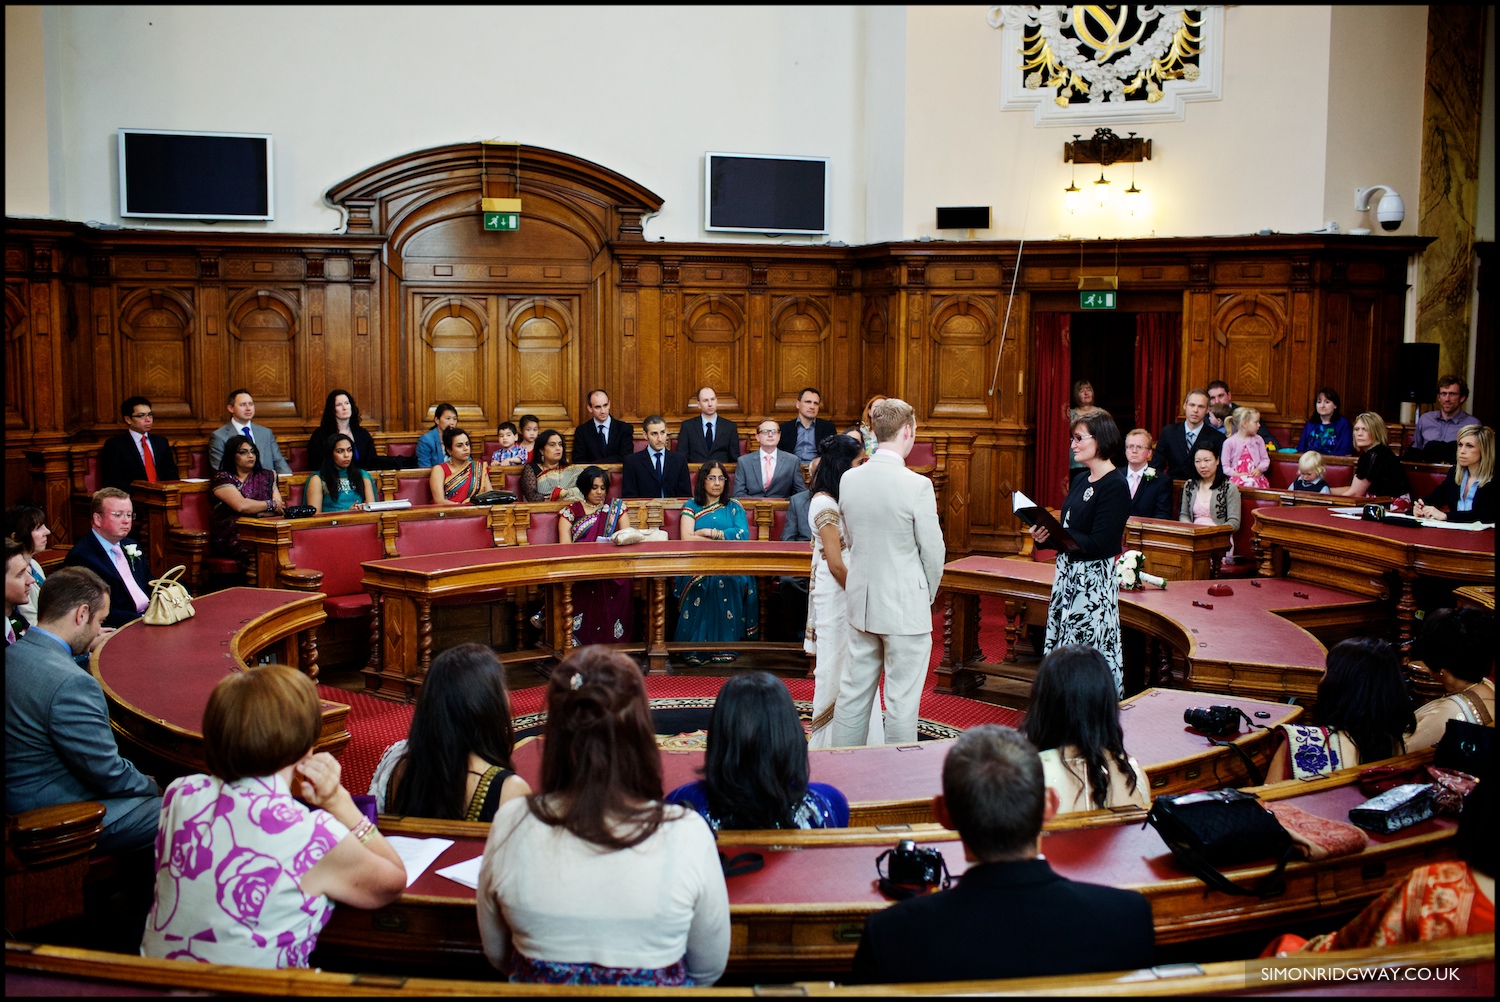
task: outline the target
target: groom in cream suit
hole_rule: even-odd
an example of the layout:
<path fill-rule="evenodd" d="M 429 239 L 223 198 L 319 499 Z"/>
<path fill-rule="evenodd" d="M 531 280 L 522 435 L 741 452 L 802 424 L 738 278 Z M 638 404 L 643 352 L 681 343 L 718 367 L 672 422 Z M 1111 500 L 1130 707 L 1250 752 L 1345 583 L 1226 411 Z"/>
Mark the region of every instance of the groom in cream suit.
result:
<path fill-rule="evenodd" d="M 846 593 L 849 615 L 850 673 L 840 681 L 832 728 L 832 742 L 836 747 L 864 744 L 883 669 L 885 678 L 885 740 L 889 745 L 916 742 L 918 705 L 931 654 L 931 608 L 941 577 L 946 552 L 930 479 L 905 469 L 905 460 L 913 447 L 916 425 L 913 407 L 900 399 L 885 399 L 872 408 L 871 425 L 879 446 L 869 462 L 845 472 L 840 482 L 840 510 L 844 534 L 850 545 Z"/>

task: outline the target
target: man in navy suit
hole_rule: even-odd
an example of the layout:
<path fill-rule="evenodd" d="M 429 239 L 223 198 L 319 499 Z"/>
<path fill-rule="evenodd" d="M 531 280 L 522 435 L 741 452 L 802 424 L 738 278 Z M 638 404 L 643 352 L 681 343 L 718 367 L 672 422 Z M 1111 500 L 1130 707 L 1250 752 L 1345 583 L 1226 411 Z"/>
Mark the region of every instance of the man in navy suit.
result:
<path fill-rule="evenodd" d="M 853 962 L 852 983 L 900 983 L 999 979 L 1147 968 L 1153 964 L 1154 930 L 1149 902 L 1137 892 L 1076 882 L 1057 875 L 1041 855 L 1043 824 L 1057 813 L 1058 795 L 1044 784 L 1042 764 L 1035 748 L 1015 729 L 990 724 L 968 729 L 957 739 L 944 761 L 941 795 L 934 798 L 934 813 L 938 822 L 959 832 L 969 867 L 955 887 L 932 894 L 920 894 L 869 915 Z M 1075 933 L 1081 915 L 1102 935 L 1080 937 Z"/>
<path fill-rule="evenodd" d="M 677 451 L 683 453 L 688 463 L 700 463 L 712 460 L 734 463 L 741 452 L 737 427 L 734 422 L 717 415 L 717 396 L 712 387 L 705 386 L 700 389 L 697 397 L 700 412 L 699 417 L 685 420 L 679 430 Z"/>
<path fill-rule="evenodd" d="M 781 424 L 779 448 L 783 451 L 795 454 L 801 463 L 811 463 L 817 456 L 817 446 L 825 437 L 837 433 L 833 422 L 817 417 L 821 404 L 821 395 L 815 388 L 807 387 L 800 392 L 797 399 L 798 417 Z"/>
<path fill-rule="evenodd" d="M 623 464 L 622 498 L 671 498 L 693 496 L 687 462 L 680 453 L 667 450 L 668 437 L 666 421 L 659 415 L 650 415 L 643 423 L 648 447 L 626 457 Z"/>
<path fill-rule="evenodd" d="M 1177 513 L 1172 509 L 1173 487 L 1170 479 L 1148 464 L 1152 449 L 1151 437 L 1145 429 L 1138 428 L 1130 431 L 1125 438 L 1126 474 L 1132 497 L 1129 515 L 1163 519 L 1175 519 Z"/>
<path fill-rule="evenodd" d="M 781 430 L 774 420 L 766 419 L 757 426 L 757 442 L 761 448 L 742 457 L 737 464 L 734 493 L 735 498 L 786 498 L 808 491 L 798 459 L 794 454 L 782 451 L 777 446 Z"/>
<path fill-rule="evenodd" d="M 1151 464 L 1158 472 L 1173 480 L 1188 480 L 1196 476 L 1192 461 L 1192 450 L 1199 444 L 1207 444 L 1220 454 L 1225 439 L 1222 433 L 1205 422 L 1209 407 L 1208 394 L 1201 388 L 1193 388 L 1184 399 L 1184 422 L 1167 426 L 1162 429 Z"/>
<path fill-rule="evenodd" d="M 151 401 L 143 396 L 132 396 L 122 403 L 120 412 L 127 431 L 106 440 L 101 449 L 99 469 L 101 484 L 127 491 L 134 480 L 156 482 L 180 479 L 173 449 L 165 437 L 151 433 L 154 417 Z"/>
<path fill-rule="evenodd" d="M 603 389 L 594 389 L 588 396 L 588 408 L 592 417 L 575 428 L 573 442 L 573 463 L 621 463 L 634 452 L 633 427 L 629 422 L 615 420 L 610 417 L 610 398 Z"/>
<path fill-rule="evenodd" d="M 133 510 L 129 495 L 119 489 L 106 487 L 95 492 L 92 498 L 92 530 L 80 538 L 69 551 L 65 561 L 65 565 L 85 567 L 99 576 L 110 588 L 110 610 L 104 626 L 118 627 L 137 618 L 149 604 L 149 568 L 144 550 L 129 536 L 133 523 Z"/>
<path fill-rule="evenodd" d="M 106 583 L 85 568 L 62 568 L 48 577 L 38 597 L 38 622 L 6 650 L 6 814 L 82 801 L 98 801 L 106 808 L 99 850 L 115 853 L 148 847 L 155 842 L 161 805 L 157 784 L 120 756 L 99 682 L 73 660 L 96 645 L 110 609 Z"/>

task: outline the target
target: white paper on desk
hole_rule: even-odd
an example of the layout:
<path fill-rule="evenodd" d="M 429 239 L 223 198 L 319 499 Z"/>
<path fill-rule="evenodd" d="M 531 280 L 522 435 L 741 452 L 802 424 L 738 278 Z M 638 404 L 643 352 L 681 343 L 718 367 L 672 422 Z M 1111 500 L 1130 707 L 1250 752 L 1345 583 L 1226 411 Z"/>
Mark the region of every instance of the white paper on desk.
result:
<path fill-rule="evenodd" d="M 180 482 L 187 483 L 206 483 L 209 481 L 205 478 L 183 478 Z"/>
<path fill-rule="evenodd" d="M 392 835 L 385 837 L 404 863 L 407 875 L 407 885 L 409 888 L 424 871 L 434 863 L 445 850 L 454 844 L 453 840 L 438 838 L 418 838 Z"/>
<path fill-rule="evenodd" d="M 1334 506 L 1327 509 L 1330 514 L 1360 517 L 1363 512 L 1363 506 Z"/>
<path fill-rule="evenodd" d="M 454 881 L 472 889 L 477 889 L 483 856 L 478 856 L 471 859 L 434 871 L 438 875 Z"/>

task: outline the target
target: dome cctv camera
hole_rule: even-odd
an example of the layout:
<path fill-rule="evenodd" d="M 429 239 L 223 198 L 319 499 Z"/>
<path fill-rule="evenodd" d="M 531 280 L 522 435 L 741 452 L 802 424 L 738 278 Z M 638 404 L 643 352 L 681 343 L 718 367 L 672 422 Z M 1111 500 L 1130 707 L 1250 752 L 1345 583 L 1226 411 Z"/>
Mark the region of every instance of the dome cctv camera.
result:
<path fill-rule="evenodd" d="M 1361 212 L 1368 212 L 1371 195 L 1377 190 L 1384 193 L 1376 208 L 1376 217 L 1383 229 L 1390 231 L 1398 229 L 1404 220 L 1405 210 L 1404 202 L 1395 189 L 1385 184 L 1356 189 L 1355 210 Z"/>

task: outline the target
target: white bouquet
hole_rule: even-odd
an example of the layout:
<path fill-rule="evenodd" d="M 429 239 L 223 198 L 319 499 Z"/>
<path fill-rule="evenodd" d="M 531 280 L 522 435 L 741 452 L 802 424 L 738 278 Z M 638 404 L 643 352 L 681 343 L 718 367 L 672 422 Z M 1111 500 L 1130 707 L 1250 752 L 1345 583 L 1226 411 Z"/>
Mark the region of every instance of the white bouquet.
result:
<path fill-rule="evenodd" d="M 1117 561 L 1117 580 L 1120 588 L 1126 590 L 1141 590 L 1145 584 L 1160 589 L 1166 589 L 1167 581 L 1159 576 L 1147 573 L 1144 569 L 1144 554 L 1138 550 L 1126 550 Z"/>

